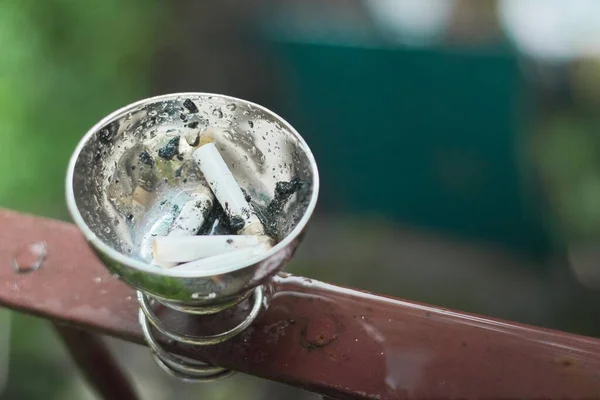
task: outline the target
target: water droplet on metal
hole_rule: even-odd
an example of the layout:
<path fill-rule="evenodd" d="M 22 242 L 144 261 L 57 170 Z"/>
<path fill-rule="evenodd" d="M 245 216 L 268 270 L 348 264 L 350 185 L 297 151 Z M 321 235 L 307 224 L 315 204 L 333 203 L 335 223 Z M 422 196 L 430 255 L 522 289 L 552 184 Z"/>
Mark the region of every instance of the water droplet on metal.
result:
<path fill-rule="evenodd" d="M 28 273 L 33 272 L 41 268 L 45 260 L 47 253 L 47 246 L 45 242 L 41 241 L 30 244 L 18 252 L 15 257 L 13 262 L 13 266 L 16 273 Z"/>
<path fill-rule="evenodd" d="M 247 121 L 250 128 L 253 128 L 254 126 L 254 122 L 250 120 L 248 121 Z"/>
<path fill-rule="evenodd" d="M 223 116 L 223 114 L 220 108 L 215 108 L 212 112 L 213 115 L 218 118 L 222 118 Z"/>
<path fill-rule="evenodd" d="M 223 136 L 228 140 L 233 140 L 233 135 L 230 130 L 226 130 L 224 131 L 223 132 Z"/>
<path fill-rule="evenodd" d="M 158 114 L 157 111 L 153 110 L 148 112 L 148 116 L 153 117 L 157 115 Z"/>
<path fill-rule="evenodd" d="M 236 109 L 236 105 L 233 103 L 231 103 L 226 106 L 228 110 L 233 111 Z"/>

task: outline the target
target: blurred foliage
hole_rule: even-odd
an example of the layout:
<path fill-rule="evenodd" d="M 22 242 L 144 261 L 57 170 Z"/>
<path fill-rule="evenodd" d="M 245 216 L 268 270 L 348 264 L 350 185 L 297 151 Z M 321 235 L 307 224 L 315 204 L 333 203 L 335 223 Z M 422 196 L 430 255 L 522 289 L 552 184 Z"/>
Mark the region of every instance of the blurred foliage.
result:
<path fill-rule="evenodd" d="M 597 114 L 597 110 L 600 105 L 600 59 L 579 59 L 564 67 L 564 88 L 559 97 L 540 117 L 537 129 L 532 136 L 533 161 L 537 166 L 551 208 L 555 235 L 562 243 L 587 242 L 597 241 L 600 236 L 600 137 L 598 133 L 600 129 L 600 119 Z"/>
<path fill-rule="evenodd" d="M 548 119 L 541 127 L 534 144 L 535 156 L 554 215 L 555 231 L 560 233 L 561 239 L 566 242 L 585 241 L 600 237 L 600 177 L 600 138 L 597 133 L 600 126 L 593 121 L 573 115 L 559 115 Z"/>
<path fill-rule="evenodd" d="M 81 136 L 96 122 L 109 112 L 149 94 L 157 41 L 167 29 L 160 18 L 169 11 L 167 4 L 156 0 L 108 0 L 98 1 L 54 0 L 0 0 L 0 172 L 0 206 L 60 218 L 67 218 L 64 202 L 64 179 L 69 157 Z M 572 70 L 571 83 L 576 89 L 574 99 L 585 114 L 551 114 L 534 137 L 533 152 L 555 213 L 557 232 L 569 238 L 587 238 L 600 236 L 600 139 L 597 134 L 598 122 L 595 111 L 600 103 L 600 70 L 598 61 L 580 63 Z M 47 323 L 32 317 L 14 315 L 9 382 L 1 399 L 82 399 L 82 391 L 77 388 L 68 356 Z M 332 268 L 333 261 L 327 260 L 321 264 L 296 264 L 294 272 L 311 276 L 318 269 L 319 279 L 398 293 L 397 279 L 386 279 L 372 271 L 384 261 L 372 259 L 367 266 Z M 463 38 L 484 38 L 491 29 L 487 18 L 480 24 L 485 34 L 476 35 L 466 26 L 479 20 L 468 13 L 475 1 L 461 1 L 463 15 L 452 25 L 450 42 L 464 42 Z M 200 389 L 207 398 L 237 398 L 251 396 L 251 383 L 236 385 L 225 383 Z M 578 304 L 592 304 L 581 296 L 565 314 L 572 316 L 565 329 L 585 330 L 590 313 Z M 450 293 L 440 291 L 431 293 L 427 300 L 439 304 L 448 303 L 452 295 L 452 306 L 465 309 L 475 307 L 467 293 Z M 347 226 L 347 232 L 365 230 L 360 240 L 343 242 L 360 244 L 352 247 L 368 248 L 384 238 L 362 227 Z M 431 286 L 425 285 L 405 286 L 401 295 L 416 298 Z M 214 69 L 221 80 L 227 80 L 216 63 Z M 329 256 L 337 260 L 340 256 L 329 251 Z"/>
<path fill-rule="evenodd" d="M 154 53 L 159 2 L 143 0 L 113 0 L 86 2 L 67 0 L 3 0 L 0 4 L 0 45 L 3 53 L 0 62 L 0 206 L 58 217 L 66 217 L 63 198 L 65 173 L 68 159 L 80 137 L 98 120 L 109 112 L 145 95 L 149 84 L 152 59 Z"/>
<path fill-rule="evenodd" d="M 64 199 L 64 179 L 69 157 L 81 136 L 100 118 L 113 110 L 148 94 L 157 36 L 158 17 L 164 11 L 162 2 L 150 0 L 113 0 L 91 1 L 61 0 L 1 0 L 0 5 L 0 114 L 0 206 L 60 218 L 67 218 Z M 53 334 L 48 323 L 29 317 L 14 314 L 9 385 L 1 398 L 12 399 L 82 399 L 81 394 L 72 394 L 73 381 L 62 345 Z"/>
<path fill-rule="evenodd" d="M 65 365 L 65 353 L 59 340 L 52 332 L 51 325 L 42 320 L 20 314 L 13 314 L 12 335 L 10 354 L 10 367 L 6 390 L 0 394 L 1 399 L 65 399 L 64 395 L 69 391 L 69 387 L 71 372 Z"/>

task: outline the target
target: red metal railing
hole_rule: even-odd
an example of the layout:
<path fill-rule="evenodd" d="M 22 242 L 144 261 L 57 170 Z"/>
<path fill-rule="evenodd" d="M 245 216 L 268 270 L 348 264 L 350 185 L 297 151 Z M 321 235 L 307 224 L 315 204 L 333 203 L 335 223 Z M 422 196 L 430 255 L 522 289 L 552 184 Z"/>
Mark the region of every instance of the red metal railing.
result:
<path fill-rule="evenodd" d="M 600 340 L 491 319 L 344 288 L 282 273 L 274 279 L 268 291 L 270 295 L 268 306 L 249 329 L 227 342 L 209 347 L 196 348 L 161 342 L 171 351 L 220 366 L 314 391 L 335 398 L 421 399 L 478 398 L 594 398 L 600 395 Z M 110 275 L 89 249 L 76 227 L 69 224 L 0 210 L 0 305 L 43 317 L 58 323 L 143 344 L 134 290 Z M 94 368 L 111 369 L 113 365 L 105 349 L 91 335 L 60 326 L 59 331 L 65 340 L 80 353 L 76 360 L 91 382 L 107 398 L 133 398 L 134 394 L 120 375 L 109 378 L 117 383 L 108 388 Z M 192 318 L 167 309 L 158 310 L 162 319 L 178 330 L 198 334 L 209 334 L 230 326 L 242 317 L 249 304 L 241 303 L 239 308 L 223 315 Z M 26 274 L 16 274 L 12 267 L 14 257 L 25 245 L 45 240 L 48 252 L 44 264 L 39 270 Z"/>

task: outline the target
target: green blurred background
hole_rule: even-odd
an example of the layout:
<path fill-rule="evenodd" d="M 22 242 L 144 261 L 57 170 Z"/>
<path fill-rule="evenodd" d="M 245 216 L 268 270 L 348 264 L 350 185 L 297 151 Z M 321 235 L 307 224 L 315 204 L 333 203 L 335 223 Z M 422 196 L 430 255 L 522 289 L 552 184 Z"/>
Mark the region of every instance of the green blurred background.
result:
<path fill-rule="evenodd" d="M 254 2 L 171 0 L 113 0 L 80 2 L 72 0 L 0 0 L 0 207 L 68 220 L 63 195 L 66 163 L 80 137 L 100 118 L 123 105 L 151 95 L 181 91 L 215 92 L 241 97 L 267 106 L 283 116 L 299 130 L 314 151 L 322 176 L 322 195 L 311 231 L 288 272 L 410 299 L 600 337 L 600 269 L 597 265 L 600 231 L 600 22 L 600 3 L 593 0 L 562 1 L 422 0 L 263 0 Z M 86 386 L 50 327 L 42 321 L 0 309 L 0 399 L 93 399 L 97 396 Z M 243 375 L 212 385 L 190 386 L 169 379 L 155 367 L 145 349 L 107 338 L 144 399 L 228 398 L 318 398 L 312 394 Z"/>

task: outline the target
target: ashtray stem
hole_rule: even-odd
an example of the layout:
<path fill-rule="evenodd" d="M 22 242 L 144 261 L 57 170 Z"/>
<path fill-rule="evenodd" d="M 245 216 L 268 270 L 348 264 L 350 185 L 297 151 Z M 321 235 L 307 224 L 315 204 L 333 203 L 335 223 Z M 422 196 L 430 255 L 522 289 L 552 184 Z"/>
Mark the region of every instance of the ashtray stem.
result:
<path fill-rule="evenodd" d="M 153 335 L 152 328 L 174 341 L 182 344 L 198 346 L 209 346 L 224 342 L 243 332 L 259 315 L 264 300 L 264 291 L 262 286 L 258 286 L 253 290 L 243 294 L 234 300 L 226 303 L 207 306 L 184 306 L 172 304 L 162 300 L 158 302 L 170 308 L 191 315 L 207 315 L 219 313 L 234 307 L 242 301 L 251 296 L 252 307 L 245 319 L 237 325 L 227 331 L 213 335 L 204 336 L 184 334 L 176 332 L 163 323 L 153 311 L 150 302 L 151 296 L 141 291 L 136 292 L 140 306 L 139 315 L 139 322 L 146 342 L 150 348 L 155 362 L 165 371 L 175 377 L 188 382 L 207 382 L 231 376 L 234 372 L 221 367 L 213 366 L 192 360 L 186 357 L 171 353 L 166 350 L 161 346 Z"/>

